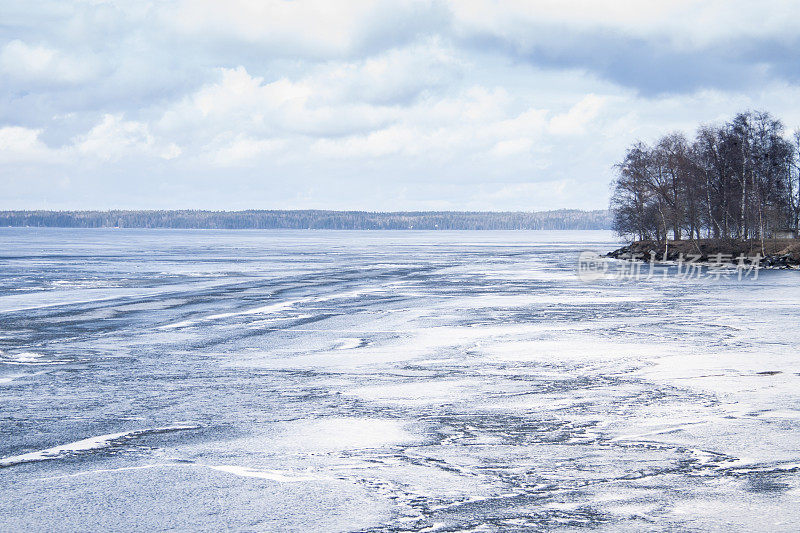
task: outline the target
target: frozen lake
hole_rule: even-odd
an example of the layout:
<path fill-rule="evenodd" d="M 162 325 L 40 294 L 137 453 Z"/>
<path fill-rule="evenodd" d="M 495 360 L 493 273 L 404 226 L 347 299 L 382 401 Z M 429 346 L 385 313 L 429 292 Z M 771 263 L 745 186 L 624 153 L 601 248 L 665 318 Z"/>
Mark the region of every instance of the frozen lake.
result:
<path fill-rule="evenodd" d="M 610 232 L 405 232 L 0 229 L 0 531 L 154 530 L 337 531 L 507 531 L 596 529 L 606 531 L 795 531 L 800 501 L 800 272 L 770 271 L 743 280 L 652 276 L 633 281 L 582 281 L 576 274 L 578 254 L 585 250 L 608 251 L 618 246 Z"/>

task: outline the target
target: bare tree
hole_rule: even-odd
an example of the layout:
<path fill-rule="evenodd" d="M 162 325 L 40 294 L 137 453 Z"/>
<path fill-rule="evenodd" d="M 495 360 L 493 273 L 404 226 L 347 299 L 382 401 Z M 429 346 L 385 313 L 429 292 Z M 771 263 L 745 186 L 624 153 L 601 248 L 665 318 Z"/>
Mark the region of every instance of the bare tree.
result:
<path fill-rule="evenodd" d="M 784 138 L 784 127 L 781 121 L 762 111 L 738 113 L 732 120 L 721 126 L 702 126 L 691 144 L 682 133 L 672 133 L 660 138 L 652 148 L 639 141 L 628 149 L 622 162 L 616 166 L 618 176 L 614 183 L 611 205 L 615 228 L 621 233 L 641 239 L 650 238 L 661 241 L 671 232 L 673 240 L 701 238 L 702 233 L 714 238 L 765 239 L 777 229 L 788 226 L 796 229 L 800 220 L 800 130 L 794 133 L 793 143 Z"/>

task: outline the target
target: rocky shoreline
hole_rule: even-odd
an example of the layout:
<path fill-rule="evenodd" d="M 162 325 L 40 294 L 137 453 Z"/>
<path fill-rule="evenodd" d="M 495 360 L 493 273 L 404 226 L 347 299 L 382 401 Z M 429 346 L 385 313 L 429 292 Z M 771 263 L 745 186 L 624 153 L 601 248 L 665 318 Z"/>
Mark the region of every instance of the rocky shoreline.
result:
<path fill-rule="evenodd" d="M 759 240 L 723 240 L 701 239 L 695 240 L 670 241 L 666 244 L 653 241 L 636 241 L 606 254 L 606 257 L 625 260 L 634 260 L 662 262 L 691 262 L 707 265 L 736 264 L 742 256 L 748 264 L 757 261 L 761 268 L 785 269 L 800 269 L 800 239 L 770 239 L 763 242 Z"/>

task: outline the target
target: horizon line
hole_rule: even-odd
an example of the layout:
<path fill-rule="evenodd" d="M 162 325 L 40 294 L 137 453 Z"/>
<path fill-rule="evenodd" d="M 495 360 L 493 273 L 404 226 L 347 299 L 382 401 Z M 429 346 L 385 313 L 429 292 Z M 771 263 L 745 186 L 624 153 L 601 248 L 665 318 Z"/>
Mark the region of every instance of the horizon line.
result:
<path fill-rule="evenodd" d="M 355 213 L 388 214 L 446 213 L 459 214 L 482 214 L 487 213 L 498 214 L 521 213 L 546 213 L 572 211 L 583 212 L 611 212 L 608 208 L 583 209 L 579 208 L 566 208 L 531 210 L 407 210 L 388 211 L 359 209 L 258 209 L 254 208 L 229 210 L 225 209 L 191 208 L 170 208 L 166 209 L 148 208 L 138 209 L 134 208 L 82 209 L 0 209 L 0 213 L 100 213 L 123 212 L 196 212 L 219 213 L 243 213 L 298 212 L 333 213 Z"/>

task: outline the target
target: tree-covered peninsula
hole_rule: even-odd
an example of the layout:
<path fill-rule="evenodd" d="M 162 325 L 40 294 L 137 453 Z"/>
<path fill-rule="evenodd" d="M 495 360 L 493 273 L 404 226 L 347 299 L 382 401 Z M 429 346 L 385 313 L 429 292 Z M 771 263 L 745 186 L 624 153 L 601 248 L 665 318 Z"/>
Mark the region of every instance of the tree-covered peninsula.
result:
<path fill-rule="evenodd" d="M 612 254 L 616 256 L 644 255 L 650 257 L 655 250 L 669 259 L 680 253 L 694 252 L 706 260 L 712 255 L 746 253 L 768 256 L 765 261 L 785 265 L 800 264 L 800 249 L 796 240 L 800 215 L 800 129 L 787 136 L 783 122 L 764 111 L 751 111 L 738 114 L 723 124 L 701 126 L 690 140 L 681 132 L 668 133 L 651 145 L 638 141 L 628 148 L 621 162 L 617 164 L 610 205 L 615 230 L 632 244 Z"/>

